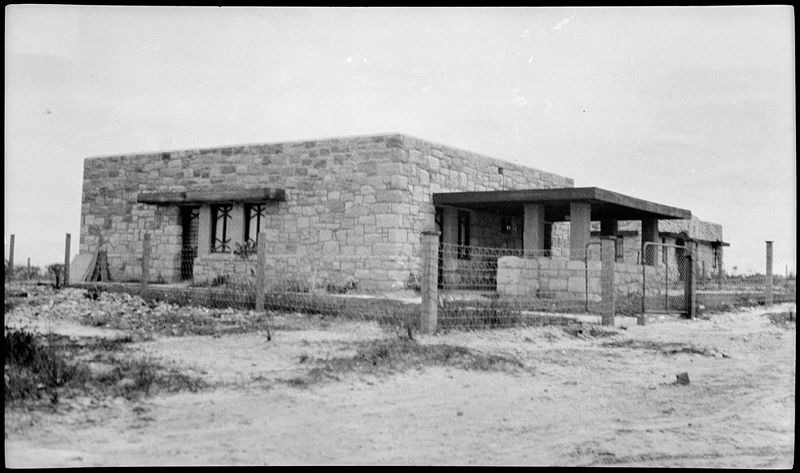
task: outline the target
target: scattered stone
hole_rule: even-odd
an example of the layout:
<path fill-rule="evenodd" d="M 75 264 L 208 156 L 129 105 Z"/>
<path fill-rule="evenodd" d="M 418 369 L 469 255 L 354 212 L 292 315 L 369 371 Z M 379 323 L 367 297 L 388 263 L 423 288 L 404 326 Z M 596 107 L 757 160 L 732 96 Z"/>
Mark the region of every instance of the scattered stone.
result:
<path fill-rule="evenodd" d="M 681 373 L 676 375 L 676 384 L 685 385 L 689 385 L 690 383 L 689 377 L 688 373 Z"/>

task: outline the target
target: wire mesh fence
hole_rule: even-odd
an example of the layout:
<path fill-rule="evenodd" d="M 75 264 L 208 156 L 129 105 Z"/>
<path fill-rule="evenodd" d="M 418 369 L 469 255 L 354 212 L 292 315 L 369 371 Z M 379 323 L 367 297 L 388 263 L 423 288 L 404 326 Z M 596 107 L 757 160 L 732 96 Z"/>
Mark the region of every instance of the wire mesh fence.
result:
<path fill-rule="evenodd" d="M 438 252 L 438 322 L 443 328 L 499 327 L 541 322 L 555 313 L 582 313 L 599 314 L 601 309 L 600 286 L 600 260 L 592 257 L 592 250 L 531 250 L 469 246 L 441 243 Z"/>
<path fill-rule="evenodd" d="M 697 305 L 705 310 L 721 311 L 741 306 L 766 305 L 770 297 L 772 303 L 791 302 L 796 302 L 796 277 L 785 275 L 772 275 L 771 291 L 769 291 L 768 276 L 763 274 L 732 275 L 723 270 L 718 275 L 698 278 L 697 283 Z"/>
<path fill-rule="evenodd" d="M 216 308 L 229 307 L 244 310 L 258 309 L 258 294 L 261 287 L 263 310 L 340 317 L 361 320 L 375 320 L 383 324 L 417 327 L 419 323 L 419 287 L 413 272 L 393 294 L 372 290 L 370 284 L 379 283 L 373 277 L 389 266 L 397 267 L 399 258 L 346 255 L 323 255 L 273 254 L 265 255 L 263 283 L 259 283 L 258 256 L 252 252 L 211 254 L 198 259 L 196 247 L 183 247 L 176 265 L 179 280 L 165 284 L 152 274 L 147 284 L 137 283 L 84 283 L 101 289 L 141 296 L 146 300 L 158 300 L 181 305 L 195 305 Z M 367 280 L 356 278 L 366 272 L 374 275 Z"/>
<path fill-rule="evenodd" d="M 173 256 L 141 254 L 108 254 L 108 259 L 97 257 L 93 261 L 114 267 L 138 268 L 121 279 L 101 278 L 100 288 L 140 295 L 148 300 L 161 300 L 181 305 L 199 305 L 214 308 L 230 308 L 338 316 L 415 327 L 420 327 L 423 258 L 408 255 L 310 254 L 265 254 L 262 266 L 255 243 L 224 253 L 198 254 L 198 247 L 189 243 Z M 600 316 L 609 312 L 611 303 L 603 298 L 603 256 L 600 243 L 595 240 L 582 249 L 525 250 L 520 248 L 497 248 L 438 243 L 433 238 L 429 253 L 435 267 L 435 304 L 439 328 L 503 327 L 528 324 L 559 323 L 568 314 Z M 725 310 L 739 306 L 796 301 L 796 277 L 772 275 L 769 287 L 767 274 L 731 275 L 721 268 L 713 274 L 690 271 L 691 253 L 679 245 L 647 244 L 636 262 L 625 263 L 614 244 L 608 247 L 614 278 L 614 314 L 635 315 L 647 312 L 686 312 L 689 273 L 696 289 L 695 303 L 700 310 Z M 262 282 L 259 277 L 259 267 L 264 267 Z M 149 275 L 144 285 L 142 275 Z"/>

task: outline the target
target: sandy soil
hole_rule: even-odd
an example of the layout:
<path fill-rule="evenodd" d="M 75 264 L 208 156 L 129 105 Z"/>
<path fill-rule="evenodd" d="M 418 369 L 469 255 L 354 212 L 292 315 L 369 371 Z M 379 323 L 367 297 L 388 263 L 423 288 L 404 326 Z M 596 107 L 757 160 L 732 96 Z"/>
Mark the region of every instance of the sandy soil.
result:
<path fill-rule="evenodd" d="M 558 326 L 450 333 L 417 337 L 421 343 L 445 343 L 519 357 L 530 370 L 482 372 L 432 366 L 390 375 L 350 374 L 339 380 L 298 388 L 279 381 L 304 372 L 309 364 L 299 362 L 302 355 L 324 358 L 348 353 L 355 341 L 398 336 L 370 323 L 336 322 L 303 330 L 274 330 L 271 342 L 261 333 L 224 336 L 166 337 L 134 344 L 133 349 L 201 376 L 214 386 L 201 392 L 153 396 L 140 401 L 80 399 L 51 413 L 6 410 L 5 454 L 7 467 L 158 465 L 371 464 L 587 465 L 786 468 L 794 464 L 796 330 L 775 325 L 763 313 L 797 308 L 792 303 L 780 306 L 713 315 L 704 320 L 685 320 L 666 315 L 645 326 L 637 326 L 634 319 L 622 319 L 608 336 L 568 333 Z M 671 342 L 694 347 L 695 353 L 658 350 Z M 675 374 L 689 372 L 691 385 L 675 385 Z M 71 321 L 49 324 L 50 329 L 69 332 Z"/>

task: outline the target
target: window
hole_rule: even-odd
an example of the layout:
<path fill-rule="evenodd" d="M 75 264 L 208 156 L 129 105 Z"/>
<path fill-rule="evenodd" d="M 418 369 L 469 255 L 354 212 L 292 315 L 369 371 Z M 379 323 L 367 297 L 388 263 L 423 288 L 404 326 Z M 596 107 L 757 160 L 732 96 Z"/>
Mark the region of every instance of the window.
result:
<path fill-rule="evenodd" d="M 259 232 L 261 228 L 261 224 L 264 218 L 265 212 L 265 204 L 246 204 L 244 208 L 245 214 L 245 228 L 244 230 L 245 242 L 250 241 L 257 241 Z"/>
<path fill-rule="evenodd" d="M 624 240 L 622 236 L 618 236 L 615 240 L 615 262 L 624 262 Z"/>
<path fill-rule="evenodd" d="M 469 249 L 470 241 L 470 213 L 467 211 L 458 211 L 458 259 L 470 259 Z"/>
<path fill-rule="evenodd" d="M 211 205 L 211 219 L 212 223 L 211 236 L 211 253 L 226 253 L 231 252 L 231 242 L 228 233 L 228 227 L 231 220 L 232 204 L 224 205 Z"/>

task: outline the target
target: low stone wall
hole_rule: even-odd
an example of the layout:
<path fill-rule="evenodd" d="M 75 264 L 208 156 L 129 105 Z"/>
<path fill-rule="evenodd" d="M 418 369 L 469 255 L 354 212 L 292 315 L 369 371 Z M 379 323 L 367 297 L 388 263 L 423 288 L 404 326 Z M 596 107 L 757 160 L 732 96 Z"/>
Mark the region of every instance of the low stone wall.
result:
<path fill-rule="evenodd" d="M 497 293 L 503 296 L 522 298 L 549 298 L 563 300 L 585 300 L 588 294 L 588 301 L 599 301 L 601 297 L 601 288 L 600 284 L 601 262 L 596 260 L 584 261 L 557 257 L 523 258 L 507 256 L 498 259 L 497 282 Z M 614 263 L 616 293 L 619 298 L 642 293 L 642 265 L 621 263 Z M 664 287 L 666 275 L 663 267 L 645 266 L 646 287 L 648 294 L 655 294 Z M 669 283 L 674 284 L 678 282 L 678 274 L 670 274 Z"/>
<path fill-rule="evenodd" d="M 498 259 L 497 282 L 497 293 L 503 296 L 527 298 L 542 298 L 566 300 L 585 300 L 587 292 L 587 276 L 589 301 L 600 301 L 600 272 L 601 266 L 599 261 L 591 261 L 587 263 L 581 260 L 571 260 L 567 258 L 556 257 L 521 258 L 513 256 L 506 256 Z"/>

